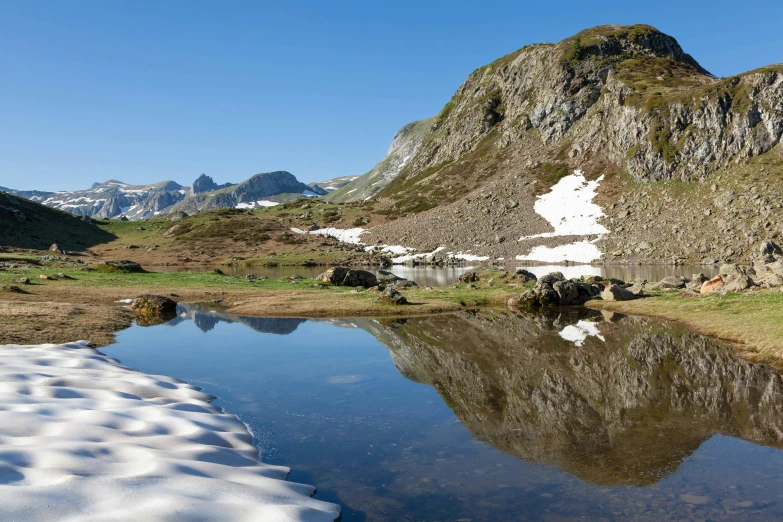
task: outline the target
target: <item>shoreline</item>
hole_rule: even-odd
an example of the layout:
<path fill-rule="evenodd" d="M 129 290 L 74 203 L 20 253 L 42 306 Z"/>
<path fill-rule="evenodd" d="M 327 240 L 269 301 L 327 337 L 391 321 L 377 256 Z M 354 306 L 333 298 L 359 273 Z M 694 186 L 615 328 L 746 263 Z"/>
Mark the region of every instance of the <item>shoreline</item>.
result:
<path fill-rule="evenodd" d="M 311 498 L 316 487 L 286 481 L 290 468 L 261 463 L 247 426 L 237 417 L 210 403 L 216 398 L 185 382 L 166 376 L 149 374 L 126 367 L 82 341 L 64 344 L 0 345 L 0 441 L 7 438 L 11 444 L 4 444 L 4 513 L 15 520 L 43 520 L 65 519 L 83 522 L 109 519 L 123 521 L 168 519 L 172 516 L 190 518 L 331 522 L 340 518 L 340 506 Z M 42 490 L 50 501 L 39 502 Z M 77 455 L 93 458 L 73 458 Z"/>
<path fill-rule="evenodd" d="M 589 301 L 584 306 L 590 309 L 659 319 L 677 323 L 699 334 L 727 343 L 739 355 L 750 362 L 766 364 L 783 370 L 783 293 L 776 291 L 757 291 L 752 293 L 735 293 L 722 296 L 689 296 L 674 292 L 628 301 Z"/>
<path fill-rule="evenodd" d="M 0 344 L 35 344 L 47 342 L 63 343 L 78 338 L 91 338 L 99 347 L 113 342 L 115 333 L 130 326 L 136 316 L 119 301 L 147 294 L 164 295 L 182 303 L 200 303 L 220 307 L 228 313 L 253 317 L 285 317 L 308 318 L 343 317 L 406 317 L 444 313 L 477 308 L 505 308 L 509 299 L 520 295 L 531 287 L 499 271 L 483 271 L 479 280 L 469 284 L 462 283 L 439 287 L 408 287 L 398 289 L 410 303 L 406 305 L 387 304 L 379 300 L 381 292 L 360 288 L 325 285 L 313 279 L 296 279 L 290 278 L 248 280 L 243 277 L 205 272 L 138 272 L 128 273 L 89 271 L 72 268 L 43 268 L 39 267 L 0 272 L 0 286 L 12 284 L 21 274 L 30 277 L 31 283 L 18 286 L 22 293 L 0 292 Z M 631 301 L 587 301 L 587 308 L 651 317 L 678 322 L 701 334 L 732 343 L 738 352 L 751 361 L 783 366 L 783 293 L 768 291 L 755 291 L 715 296 L 687 296 L 673 291 Z M 39 275 L 53 275 L 60 272 L 66 276 L 58 280 L 40 280 Z"/>

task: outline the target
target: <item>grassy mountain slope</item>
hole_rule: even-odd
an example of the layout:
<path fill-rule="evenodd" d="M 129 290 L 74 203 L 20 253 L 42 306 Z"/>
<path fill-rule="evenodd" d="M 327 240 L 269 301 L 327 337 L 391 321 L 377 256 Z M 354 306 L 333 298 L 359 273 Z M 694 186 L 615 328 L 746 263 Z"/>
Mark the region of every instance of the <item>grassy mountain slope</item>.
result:
<path fill-rule="evenodd" d="M 44 206 L 24 198 L 0 192 L 0 246 L 27 249 L 46 250 L 55 242 L 64 250 L 81 250 L 113 240 L 115 236 L 99 227 L 93 222 L 89 222 L 65 212 Z"/>

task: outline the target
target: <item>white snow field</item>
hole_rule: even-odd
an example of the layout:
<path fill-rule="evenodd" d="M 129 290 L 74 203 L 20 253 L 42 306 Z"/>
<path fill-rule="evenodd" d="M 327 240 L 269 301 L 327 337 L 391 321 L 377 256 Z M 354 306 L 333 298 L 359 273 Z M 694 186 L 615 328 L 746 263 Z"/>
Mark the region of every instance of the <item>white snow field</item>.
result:
<path fill-rule="evenodd" d="M 531 236 L 520 237 L 519 241 L 549 237 L 602 235 L 610 232 L 597 221 L 604 216 L 601 207 L 593 202 L 603 176 L 593 181 L 587 181 L 581 170 L 577 170 L 572 174 L 564 177 L 552 187 L 549 193 L 539 196 L 534 206 L 534 210 L 550 223 L 555 231 Z M 589 263 L 600 258 L 602 254 L 595 244 L 597 239 L 590 241 L 584 240 L 556 247 L 538 246 L 534 247 L 529 254 L 516 256 L 517 260 L 548 262 L 557 262 L 570 261 L 584 263 Z"/>
<path fill-rule="evenodd" d="M 0 518 L 14 522 L 41 521 L 95 522 L 100 521 L 296 521 L 333 522 L 340 514 L 339 506 L 313 499 L 314 487 L 287 482 L 288 468 L 261 463 L 247 427 L 236 417 L 209 403 L 213 398 L 191 385 L 169 377 L 145 374 L 119 365 L 118 361 L 89 348 L 84 341 L 62 345 L 0 346 Z"/>

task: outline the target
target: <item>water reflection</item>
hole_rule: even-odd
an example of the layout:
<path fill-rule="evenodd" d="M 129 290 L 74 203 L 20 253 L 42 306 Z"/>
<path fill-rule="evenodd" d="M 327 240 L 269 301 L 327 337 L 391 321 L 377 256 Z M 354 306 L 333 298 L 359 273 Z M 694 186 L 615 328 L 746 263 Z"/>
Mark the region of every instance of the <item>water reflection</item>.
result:
<path fill-rule="evenodd" d="M 573 312 L 548 315 L 490 315 L 466 313 L 389 322 L 357 320 L 388 347 L 397 368 L 406 378 L 433 386 L 475 437 L 519 458 L 557 467 L 590 482 L 603 485 L 648 485 L 671 473 L 706 440 L 718 433 L 777 447 L 783 442 L 783 399 L 780 376 L 764 366 L 749 364 L 715 342 L 674 325 L 637 318 Z M 575 342 L 562 333 L 571 329 L 585 330 L 587 324 L 592 332 Z"/>
<path fill-rule="evenodd" d="M 570 311 L 546 315 L 499 312 L 464 313 L 404 319 L 266 319 L 238 317 L 205 306 L 185 305 L 177 319 L 166 326 L 128 329 L 107 352 L 128 364 L 150 372 L 168 374 L 203 386 L 251 427 L 265 461 L 293 466 L 291 480 L 317 483 L 320 498 L 344 505 L 344 521 L 635 519 L 656 520 L 749 518 L 770 520 L 783 514 L 778 498 L 783 490 L 783 419 L 780 376 L 764 366 L 746 363 L 720 344 L 670 323 L 587 311 Z"/>

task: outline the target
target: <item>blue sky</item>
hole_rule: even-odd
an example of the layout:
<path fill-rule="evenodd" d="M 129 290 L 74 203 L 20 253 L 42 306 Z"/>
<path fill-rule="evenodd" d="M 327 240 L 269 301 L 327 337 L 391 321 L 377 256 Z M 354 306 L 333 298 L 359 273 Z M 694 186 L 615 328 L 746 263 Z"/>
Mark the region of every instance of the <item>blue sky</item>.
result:
<path fill-rule="evenodd" d="M 15 188 L 51 190 L 84 188 L 93 182 L 115 178 L 130 183 L 151 183 L 169 178 L 188 185 L 203 171 L 219 182 L 240 181 L 259 171 L 288 170 L 305 182 L 364 173 L 382 158 L 395 131 L 407 122 L 436 114 L 472 70 L 529 43 L 558 41 L 586 27 L 607 23 L 646 23 L 676 37 L 684 48 L 712 73 L 723 77 L 783 60 L 783 2 L 664 1 L 648 2 L 490 2 L 292 2 L 169 0 L 8 1 L 0 3 L 0 185 Z"/>

